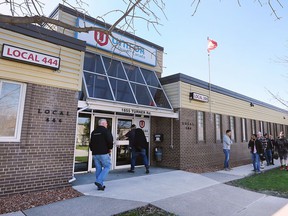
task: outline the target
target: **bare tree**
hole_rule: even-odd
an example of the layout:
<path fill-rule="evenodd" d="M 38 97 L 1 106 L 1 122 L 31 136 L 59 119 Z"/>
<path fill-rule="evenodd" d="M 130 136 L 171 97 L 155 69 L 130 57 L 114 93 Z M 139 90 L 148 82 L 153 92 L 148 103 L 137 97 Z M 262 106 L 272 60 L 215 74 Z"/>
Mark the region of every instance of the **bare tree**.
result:
<path fill-rule="evenodd" d="M 157 26 L 160 25 L 158 13 L 156 13 L 156 10 L 161 11 L 165 16 L 164 10 L 165 4 L 163 0 L 123 0 L 123 2 L 126 6 L 126 10 L 109 11 L 106 15 L 110 13 L 116 12 L 121 14 L 117 20 L 113 23 L 109 29 L 105 29 L 96 27 L 77 27 L 52 18 L 47 16 L 43 15 L 43 9 L 46 5 L 40 0 L 4 0 L 1 2 L 0 0 L 0 7 L 4 5 L 9 6 L 9 15 L 0 14 L 0 22 L 4 23 L 15 24 L 30 24 L 32 23 L 41 25 L 45 24 L 49 26 L 49 24 L 55 25 L 63 28 L 77 32 L 101 31 L 113 37 L 112 33 L 115 28 L 121 29 L 125 31 L 134 31 L 134 24 L 135 20 L 143 20 L 147 22 L 147 29 L 151 26 L 157 31 Z M 70 7 L 76 11 L 89 15 L 87 11 L 83 9 L 85 4 L 85 0 L 76 0 L 75 5 L 70 4 L 68 0 L 62 0 L 63 4 Z M 96 18 L 104 20 L 103 17 L 98 17 Z M 141 14 L 140 16 L 137 14 Z"/>
<path fill-rule="evenodd" d="M 125 31 L 129 30 L 135 33 L 135 29 L 134 27 L 136 20 L 141 20 L 147 22 L 147 29 L 151 26 L 158 32 L 157 27 L 160 23 L 159 12 L 166 17 L 164 10 L 165 8 L 165 0 L 121 0 L 126 7 L 125 11 L 119 9 L 112 11 L 108 11 L 107 14 L 115 13 L 120 14 L 118 19 L 112 24 L 110 28 L 106 30 L 95 27 L 77 27 L 52 18 L 44 15 L 43 12 L 45 5 L 42 0 L 0 0 L 0 8 L 4 6 L 9 7 L 8 15 L 0 14 L 0 22 L 12 24 L 25 24 L 32 23 L 41 25 L 45 24 L 48 25 L 54 25 L 77 32 L 101 31 L 111 36 L 112 36 L 112 32 L 116 27 Z M 283 8 L 282 0 L 253 0 L 261 6 L 268 6 L 276 18 L 280 20 L 276 8 L 278 7 Z M 62 0 L 62 4 L 63 4 L 72 8 L 76 11 L 89 15 L 88 12 L 84 8 L 86 4 L 85 0 L 74 0 L 74 3 L 69 3 L 73 0 Z M 201 0 L 191 0 L 192 14 L 194 16 L 201 3 Z M 241 0 L 237 0 L 239 6 L 241 6 Z M 104 20 L 103 16 L 95 18 Z"/>
<path fill-rule="evenodd" d="M 42 2 L 45 0 L 0 0 L 0 8 L 4 6 L 8 7 L 10 9 L 4 14 L 0 14 L 0 23 L 17 24 L 36 24 L 42 26 L 49 27 L 53 30 L 53 26 L 62 27 L 64 31 L 67 30 L 71 30 L 77 32 L 84 32 L 95 31 L 102 32 L 113 38 L 121 42 L 125 42 L 133 49 L 136 51 L 140 48 L 134 44 L 128 43 L 125 41 L 120 40 L 114 37 L 113 30 L 117 28 L 135 35 L 136 29 L 136 21 L 142 21 L 146 22 L 148 31 L 152 27 L 155 31 L 159 33 L 157 27 L 161 25 L 159 16 L 161 15 L 167 18 L 165 14 L 165 0 L 122 0 L 125 10 L 118 9 L 111 11 L 107 11 L 107 13 L 100 17 L 100 16 L 94 17 L 105 22 L 105 16 L 106 16 L 112 13 L 119 15 L 115 22 L 111 25 L 109 29 L 105 29 L 94 26 L 85 26 L 81 27 L 68 24 L 62 21 L 44 15 L 43 10 L 46 5 Z M 87 4 L 85 0 L 62 0 L 62 4 L 71 8 L 77 12 L 80 12 L 89 16 L 89 12 L 84 9 Z M 275 8 L 276 6 L 284 8 L 281 2 L 285 0 L 253 0 L 261 5 L 259 6 L 268 5 L 276 18 L 280 19 Z M 192 15 L 196 15 L 195 14 L 201 4 L 201 0 L 191 0 Z M 241 1 L 237 0 L 239 6 L 241 6 Z M 71 1 L 75 1 L 72 5 Z"/>

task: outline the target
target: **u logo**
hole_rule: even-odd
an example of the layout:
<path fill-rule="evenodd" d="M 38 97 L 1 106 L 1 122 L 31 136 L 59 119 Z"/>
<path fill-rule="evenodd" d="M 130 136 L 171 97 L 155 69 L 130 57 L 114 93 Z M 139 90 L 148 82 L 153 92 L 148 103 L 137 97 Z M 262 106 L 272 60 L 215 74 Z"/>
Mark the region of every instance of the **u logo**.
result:
<path fill-rule="evenodd" d="M 145 121 L 144 120 L 140 120 L 139 123 L 140 128 L 144 128 L 145 126 Z"/>
<path fill-rule="evenodd" d="M 108 44 L 108 39 L 109 39 L 108 35 L 100 31 L 94 31 L 94 38 L 95 40 L 100 46 L 104 46 Z"/>

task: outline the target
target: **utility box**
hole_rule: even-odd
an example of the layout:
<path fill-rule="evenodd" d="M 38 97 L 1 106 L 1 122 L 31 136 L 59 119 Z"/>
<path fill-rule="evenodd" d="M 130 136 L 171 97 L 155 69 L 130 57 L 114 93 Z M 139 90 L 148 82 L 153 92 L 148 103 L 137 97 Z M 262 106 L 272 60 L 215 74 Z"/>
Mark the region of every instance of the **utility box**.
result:
<path fill-rule="evenodd" d="M 163 151 L 162 147 L 155 147 L 154 150 L 154 155 L 155 159 L 157 162 L 161 162 L 162 160 Z"/>
<path fill-rule="evenodd" d="M 154 141 L 157 142 L 163 142 L 164 138 L 164 135 L 162 134 L 154 134 Z"/>

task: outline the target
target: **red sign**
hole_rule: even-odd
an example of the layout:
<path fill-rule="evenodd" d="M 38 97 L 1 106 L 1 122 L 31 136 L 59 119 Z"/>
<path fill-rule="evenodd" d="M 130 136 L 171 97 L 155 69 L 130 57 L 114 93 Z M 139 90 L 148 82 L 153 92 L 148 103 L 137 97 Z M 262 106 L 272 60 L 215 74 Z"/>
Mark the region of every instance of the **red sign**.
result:
<path fill-rule="evenodd" d="M 145 126 L 145 121 L 144 120 L 140 120 L 139 123 L 140 128 L 144 128 Z"/>
<path fill-rule="evenodd" d="M 53 56 L 33 51 L 13 46 L 5 44 L 3 44 L 2 55 L 2 57 L 9 59 L 14 59 L 14 60 L 26 62 L 43 66 L 55 69 L 59 69 L 60 65 L 60 58 L 58 57 Z"/>
<path fill-rule="evenodd" d="M 106 34 L 100 31 L 94 31 L 94 38 L 97 43 L 101 46 L 104 46 L 108 44 L 108 42 L 109 36 Z"/>

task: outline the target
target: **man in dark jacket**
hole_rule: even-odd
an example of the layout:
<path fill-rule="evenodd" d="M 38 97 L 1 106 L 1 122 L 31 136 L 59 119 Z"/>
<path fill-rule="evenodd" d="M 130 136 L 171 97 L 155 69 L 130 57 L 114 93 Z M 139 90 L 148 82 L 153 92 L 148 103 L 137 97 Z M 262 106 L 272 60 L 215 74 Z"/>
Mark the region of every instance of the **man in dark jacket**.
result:
<path fill-rule="evenodd" d="M 264 153 L 267 165 L 268 166 L 272 164 L 272 150 L 273 148 L 272 143 L 270 139 L 268 134 L 266 133 L 265 132 L 264 136 L 266 140 L 267 144 L 267 145 L 266 149 Z"/>
<path fill-rule="evenodd" d="M 143 162 L 145 166 L 146 170 L 146 174 L 150 173 L 149 172 L 148 158 L 147 157 L 148 143 L 146 139 L 145 135 L 142 129 L 138 128 L 133 124 L 131 127 L 131 131 L 130 131 L 124 136 L 128 137 L 129 141 L 129 146 L 132 154 L 131 163 L 131 169 L 127 171 L 133 173 L 135 172 L 136 159 L 138 155 L 141 155 L 143 159 Z"/>
<path fill-rule="evenodd" d="M 89 145 L 89 147 L 92 152 L 93 157 L 96 169 L 96 179 L 95 184 L 98 188 L 98 190 L 104 190 L 105 188 L 104 184 L 103 184 L 110 170 L 111 166 L 111 161 L 110 154 L 113 147 L 113 137 L 111 133 L 107 128 L 107 120 L 105 119 L 100 119 L 98 122 L 98 127 L 91 133 L 91 137 Z"/>
<path fill-rule="evenodd" d="M 254 170 L 257 174 L 260 173 L 261 173 L 260 168 L 260 155 L 263 155 L 263 151 L 262 144 L 258 138 L 257 140 L 257 136 L 256 134 L 252 134 L 251 138 L 248 144 L 248 149 L 249 147 L 252 157 L 253 165 L 254 169 L 253 172 Z"/>
<path fill-rule="evenodd" d="M 284 133 L 282 130 L 279 135 L 279 137 L 276 141 L 275 145 L 276 149 L 275 149 L 278 153 L 279 154 L 280 162 L 281 165 L 280 170 L 286 170 L 288 171 L 287 161 L 288 151 L 288 142 L 284 135 Z"/>

